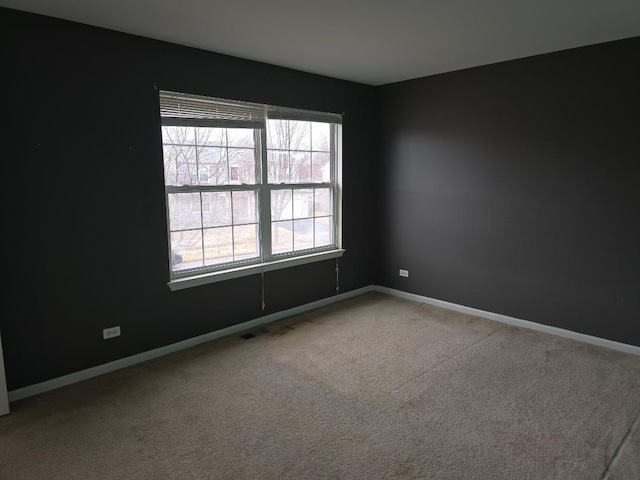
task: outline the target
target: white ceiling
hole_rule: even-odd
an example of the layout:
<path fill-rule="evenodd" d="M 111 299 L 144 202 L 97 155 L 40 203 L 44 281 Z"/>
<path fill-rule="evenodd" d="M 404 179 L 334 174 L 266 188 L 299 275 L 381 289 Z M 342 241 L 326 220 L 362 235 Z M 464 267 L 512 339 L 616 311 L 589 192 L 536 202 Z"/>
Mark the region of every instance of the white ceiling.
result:
<path fill-rule="evenodd" d="M 229 0 L 0 0 L 1 6 L 42 14 L 305 71 L 372 85 L 378 85 L 608 41 L 640 36 L 640 0 Z"/>

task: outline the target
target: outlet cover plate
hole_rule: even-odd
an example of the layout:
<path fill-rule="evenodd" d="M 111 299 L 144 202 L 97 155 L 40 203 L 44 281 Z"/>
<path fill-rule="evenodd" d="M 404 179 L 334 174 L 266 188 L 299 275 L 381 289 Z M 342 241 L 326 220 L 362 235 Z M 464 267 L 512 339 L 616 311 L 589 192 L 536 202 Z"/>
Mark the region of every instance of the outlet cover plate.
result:
<path fill-rule="evenodd" d="M 121 333 L 120 326 L 114 326 L 116 327 L 111 327 L 103 329 L 103 339 L 107 339 L 116 337 L 121 335 Z"/>

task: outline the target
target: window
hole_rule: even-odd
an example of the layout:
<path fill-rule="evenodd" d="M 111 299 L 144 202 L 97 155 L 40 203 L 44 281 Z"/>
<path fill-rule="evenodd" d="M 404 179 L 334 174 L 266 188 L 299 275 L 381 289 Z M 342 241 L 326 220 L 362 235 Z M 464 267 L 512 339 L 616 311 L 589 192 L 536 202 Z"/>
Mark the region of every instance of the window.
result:
<path fill-rule="evenodd" d="M 170 92 L 160 90 L 160 104 L 170 264 L 170 288 L 176 289 L 342 255 L 340 232 L 340 163 L 341 115 L 307 111 Z"/>
<path fill-rule="evenodd" d="M 237 166 L 231 166 L 230 169 L 230 180 L 233 182 L 237 182 L 239 181 L 238 168 Z"/>

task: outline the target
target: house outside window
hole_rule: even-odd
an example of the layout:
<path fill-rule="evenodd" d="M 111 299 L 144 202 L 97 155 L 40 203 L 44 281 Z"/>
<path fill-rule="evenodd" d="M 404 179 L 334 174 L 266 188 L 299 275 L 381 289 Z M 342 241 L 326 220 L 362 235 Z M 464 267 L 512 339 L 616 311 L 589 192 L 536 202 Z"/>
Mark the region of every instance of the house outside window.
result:
<path fill-rule="evenodd" d="M 239 180 L 238 170 L 238 166 L 230 166 L 230 181 L 233 182 L 238 182 Z"/>
<path fill-rule="evenodd" d="M 160 91 L 160 103 L 169 252 L 171 258 L 180 257 L 180 263 L 170 262 L 169 286 L 176 289 L 342 255 L 341 240 L 341 189 L 340 176 L 341 115 L 300 110 L 164 91 Z"/>

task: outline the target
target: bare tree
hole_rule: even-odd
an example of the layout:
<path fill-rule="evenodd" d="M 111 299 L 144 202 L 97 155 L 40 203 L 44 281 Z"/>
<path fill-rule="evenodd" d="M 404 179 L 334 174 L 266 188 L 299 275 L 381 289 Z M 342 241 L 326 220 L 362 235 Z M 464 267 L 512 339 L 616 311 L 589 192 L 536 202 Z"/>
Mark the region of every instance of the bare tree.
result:
<path fill-rule="evenodd" d="M 165 183 L 169 185 L 212 185 L 228 183 L 228 165 L 225 129 L 182 127 L 165 127 L 163 131 Z M 172 230 L 179 230 L 172 234 L 173 243 L 179 244 L 183 251 L 199 252 L 201 247 L 200 235 L 189 232 L 180 232 L 181 229 L 202 227 L 201 220 L 202 214 L 206 214 L 206 223 L 211 226 L 231 223 L 230 200 L 227 208 L 219 202 L 220 193 L 175 193 L 170 200 L 170 222 Z"/>
<path fill-rule="evenodd" d="M 310 147 L 310 122 L 305 122 L 281 120 L 270 120 L 267 130 L 267 147 L 269 152 L 267 165 L 268 169 L 268 181 L 273 184 L 282 183 L 295 183 L 299 181 L 309 181 L 311 168 Z M 271 211 L 273 220 L 280 220 L 285 207 L 292 201 L 290 190 L 273 190 L 271 197 Z"/>
<path fill-rule="evenodd" d="M 167 185 L 202 185 L 255 184 L 256 165 L 252 130 L 242 129 L 181 127 L 163 127 L 165 181 Z M 321 127 L 314 131 L 315 124 L 303 121 L 269 120 L 267 128 L 267 172 L 269 184 L 309 183 L 321 177 L 321 170 L 330 157 L 315 153 L 316 149 L 329 152 L 329 139 L 327 135 L 317 135 Z M 197 229 L 204 233 L 202 228 L 232 226 L 232 192 L 173 193 L 169 199 L 170 209 L 170 224 L 172 231 L 172 245 L 179 245 L 185 252 L 192 251 L 192 257 L 201 258 L 201 234 L 197 231 L 181 231 L 189 229 Z M 291 189 L 272 190 L 271 211 L 274 221 L 281 220 L 285 209 L 294 201 Z M 278 242 L 278 229 L 274 230 L 274 242 Z M 256 214 L 249 211 L 245 219 Z M 255 206 L 255 199 L 246 203 Z M 308 201 L 313 202 L 313 194 Z"/>

